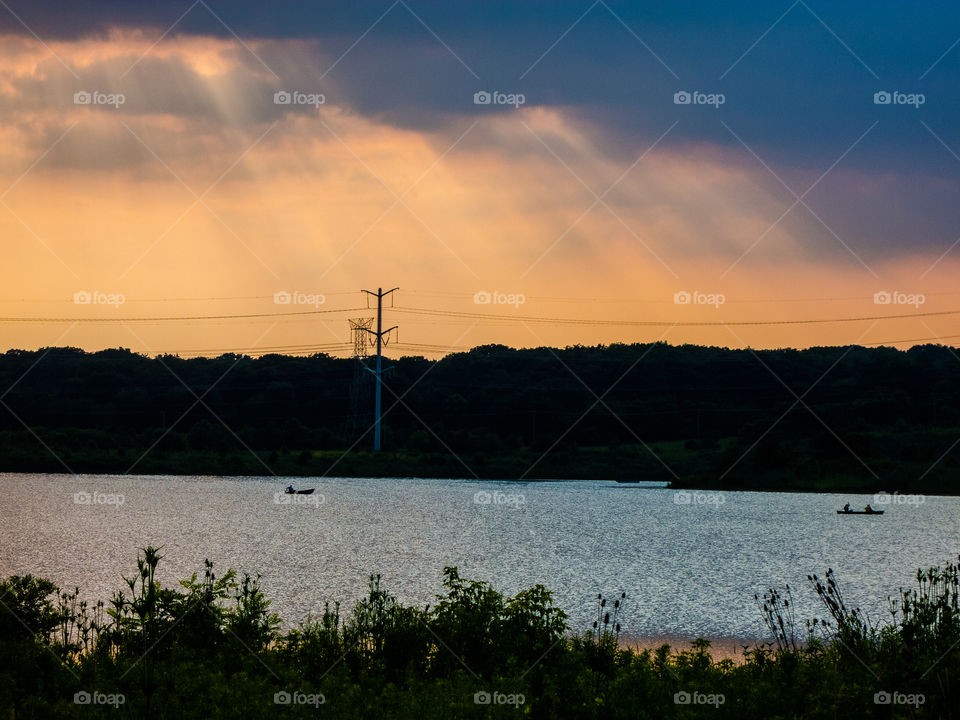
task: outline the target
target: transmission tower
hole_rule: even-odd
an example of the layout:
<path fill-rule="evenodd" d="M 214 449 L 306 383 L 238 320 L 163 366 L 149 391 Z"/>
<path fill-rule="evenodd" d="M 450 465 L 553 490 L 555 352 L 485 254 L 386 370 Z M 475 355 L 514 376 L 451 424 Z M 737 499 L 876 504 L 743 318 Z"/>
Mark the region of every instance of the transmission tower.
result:
<path fill-rule="evenodd" d="M 369 407 L 370 389 L 369 376 L 361 371 L 365 367 L 364 362 L 369 356 L 370 338 L 368 331 L 373 324 L 375 317 L 349 319 L 349 323 L 354 350 L 354 371 L 350 391 L 350 408 L 348 426 L 350 436 L 354 437 L 362 427 L 366 427 L 370 417 Z"/>
<path fill-rule="evenodd" d="M 349 322 L 354 349 L 353 357 L 361 361 L 365 359 L 369 356 L 369 337 L 368 332 L 375 318 L 372 317 L 368 318 L 362 318 L 350 319 Z"/>

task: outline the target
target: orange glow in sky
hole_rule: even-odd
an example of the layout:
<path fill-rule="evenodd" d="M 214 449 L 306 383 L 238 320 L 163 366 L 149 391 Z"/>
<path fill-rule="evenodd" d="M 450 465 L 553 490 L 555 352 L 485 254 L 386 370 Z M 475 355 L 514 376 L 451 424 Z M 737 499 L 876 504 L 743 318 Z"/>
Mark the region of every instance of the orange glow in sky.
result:
<path fill-rule="evenodd" d="M 477 114 L 472 104 L 418 128 L 354 108 L 332 79 L 317 88 L 304 41 L 219 39 L 172 34 L 157 45 L 151 32 L 115 31 L 107 37 L 49 43 L 9 35 L 0 44 L 0 197 L 2 349 L 70 345 L 92 350 L 120 346 L 147 353 L 325 349 L 336 354 L 349 353 L 348 318 L 371 316 L 360 289 L 400 286 L 387 321 L 400 326 L 395 353 L 439 355 L 444 350 L 495 342 L 523 346 L 655 341 L 761 347 L 888 343 L 906 347 L 919 340 L 960 335 L 958 309 L 957 257 L 947 252 L 954 238 L 895 253 L 872 252 L 868 237 L 852 239 L 815 215 L 816 192 L 800 203 L 752 153 L 708 143 L 670 143 L 670 125 L 638 147 L 611 152 L 602 127 L 577 112 L 533 102 L 496 114 Z M 841 162 L 823 183 L 881 197 L 883 182 Z M 310 108 L 276 105 L 277 88 L 324 94 L 323 104 Z M 323 314 L 171 321 L 151 318 L 261 315 L 319 309 Z M 797 168 L 797 195 L 827 168 Z M 744 323 L 867 317 L 852 322 L 759 324 Z M 284 70 L 282 83 L 253 54 Z M 90 104 L 77 102 L 77 93 L 93 93 Z"/>

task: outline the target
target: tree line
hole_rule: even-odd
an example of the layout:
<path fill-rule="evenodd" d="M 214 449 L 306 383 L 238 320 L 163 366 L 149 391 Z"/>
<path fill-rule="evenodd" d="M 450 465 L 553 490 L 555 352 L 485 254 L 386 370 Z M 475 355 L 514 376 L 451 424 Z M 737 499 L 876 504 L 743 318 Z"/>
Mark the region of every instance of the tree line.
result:
<path fill-rule="evenodd" d="M 518 475 L 536 461 L 529 477 L 598 477 L 664 479 L 677 483 L 754 487 L 827 483 L 838 487 L 915 488 L 949 493 L 957 473 L 957 453 L 950 450 L 960 431 L 960 361 L 951 347 L 924 345 L 901 351 L 893 348 L 829 347 L 756 351 L 660 343 L 525 349 L 488 345 L 434 360 L 418 357 L 391 358 L 383 386 L 385 458 L 418 474 Z M 370 454 L 373 377 L 353 360 L 319 354 L 307 357 L 225 355 L 215 358 L 148 357 L 122 348 L 90 353 L 74 348 L 50 348 L 37 351 L 12 350 L 0 355 L 0 387 L 8 388 L 0 412 L 0 470 L 63 470 L 61 459 L 74 470 L 120 471 L 146 452 L 140 470 L 177 469 L 193 464 L 260 473 L 276 467 L 279 474 L 315 474 L 337 456 L 341 472 L 378 472 L 383 462 Z"/>

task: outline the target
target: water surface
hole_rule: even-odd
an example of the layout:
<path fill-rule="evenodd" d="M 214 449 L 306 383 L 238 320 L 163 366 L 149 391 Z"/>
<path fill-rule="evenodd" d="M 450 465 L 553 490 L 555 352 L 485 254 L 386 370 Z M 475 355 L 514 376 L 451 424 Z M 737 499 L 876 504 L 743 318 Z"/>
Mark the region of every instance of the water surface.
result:
<path fill-rule="evenodd" d="M 752 596 L 772 585 L 791 584 L 799 620 L 822 614 L 805 575 L 834 568 L 847 597 L 879 620 L 887 619 L 887 597 L 912 582 L 917 568 L 954 561 L 960 549 L 960 497 L 926 497 L 919 505 L 888 505 L 884 517 L 841 517 L 834 512 L 846 502 L 862 508 L 873 496 L 737 492 L 676 497 L 676 492 L 598 481 L 515 482 L 409 479 L 306 479 L 0 474 L 0 575 L 31 573 L 48 577 L 64 588 L 80 587 L 83 597 L 108 599 L 135 566 L 137 547 L 163 545 L 162 579 L 169 584 L 202 570 L 205 557 L 215 561 L 215 569 L 257 573 L 276 610 L 289 625 L 323 611 L 325 601 L 349 606 L 365 592 L 369 574 L 381 573 L 384 586 L 406 604 L 434 603 L 444 566 L 457 565 L 465 577 L 487 580 L 509 595 L 539 582 L 551 589 L 575 629 L 585 629 L 591 621 L 596 594 L 628 593 L 624 626 L 631 635 L 760 638 L 764 633 Z M 277 504 L 275 494 L 289 482 L 317 490 L 301 504 Z"/>

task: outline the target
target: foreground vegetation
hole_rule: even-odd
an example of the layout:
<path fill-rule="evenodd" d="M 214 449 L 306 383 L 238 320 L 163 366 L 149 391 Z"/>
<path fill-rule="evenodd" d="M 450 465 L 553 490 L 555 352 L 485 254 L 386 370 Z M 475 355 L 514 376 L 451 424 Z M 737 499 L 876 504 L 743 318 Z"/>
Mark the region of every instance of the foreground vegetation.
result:
<path fill-rule="evenodd" d="M 146 357 L 122 349 L 88 353 L 73 348 L 51 348 L 34 352 L 13 350 L 0 354 L 0 380 L 8 412 L 0 414 L 0 472 L 92 472 L 172 474 L 397 476 L 515 478 L 583 478 L 666 480 L 689 487 L 960 494 L 960 368 L 952 348 L 922 345 L 903 352 L 892 348 L 830 347 L 795 350 L 750 351 L 659 343 L 519 350 L 489 345 L 433 361 L 420 357 L 394 358 L 384 384 L 384 454 L 371 453 L 372 376 L 350 359 L 272 355 L 256 358 L 228 354 L 217 358 Z"/>
<path fill-rule="evenodd" d="M 891 620 L 877 627 L 855 609 L 847 606 L 832 572 L 810 576 L 810 589 L 823 600 L 824 617 L 795 626 L 790 588 L 770 590 L 755 599 L 771 635 L 771 643 L 746 649 L 742 662 L 712 659 L 707 640 L 696 640 L 689 651 L 633 651 L 620 647 L 621 626 L 640 612 L 623 593 L 609 600 L 598 596 L 594 625 L 575 635 L 542 585 L 507 598 L 485 583 L 462 578 L 454 567 L 444 571 L 444 594 L 426 608 L 402 606 L 372 576 L 368 596 L 346 613 L 336 606 L 284 633 L 254 577 L 216 576 L 212 563 L 176 588 L 162 587 L 155 578 L 161 552 L 147 547 L 139 556 L 137 569 L 108 603 L 85 604 L 78 591 L 64 592 L 47 580 L 22 575 L 0 582 L 0 714 L 6 718 L 261 718 L 276 717 L 393 718 L 525 717 L 536 718 L 753 718 L 956 717 L 960 712 L 960 574 L 955 564 L 918 572 L 917 586 L 891 601 Z"/>

